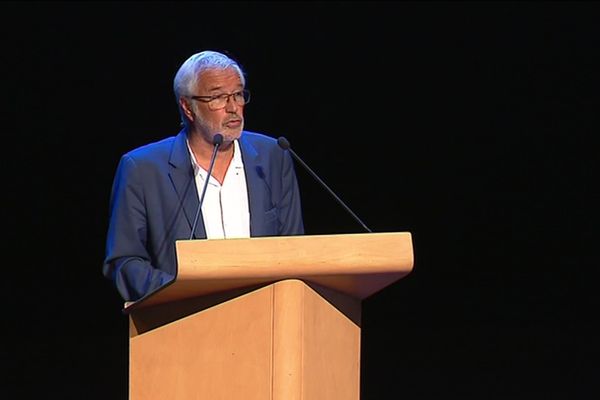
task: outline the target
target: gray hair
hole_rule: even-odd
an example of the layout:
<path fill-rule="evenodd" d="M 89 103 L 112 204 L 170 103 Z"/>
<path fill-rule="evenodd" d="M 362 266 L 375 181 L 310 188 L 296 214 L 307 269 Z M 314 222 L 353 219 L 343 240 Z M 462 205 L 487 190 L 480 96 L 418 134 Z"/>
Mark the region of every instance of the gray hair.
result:
<path fill-rule="evenodd" d="M 183 124 L 187 127 L 187 121 L 179 102 L 180 97 L 189 95 L 197 83 L 200 73 L 205 70 L 212 69 L 225 69 L 232 68 L 236 70 L 240 77 L 243 86 L 245 87 L 245 79 L 244 72 L 236 61 L 221 53 L 214 51 L 207 50 L 195 54 L 188 58 L 181 66 L 175 76 L 173 86 L 175 96 Z"/>

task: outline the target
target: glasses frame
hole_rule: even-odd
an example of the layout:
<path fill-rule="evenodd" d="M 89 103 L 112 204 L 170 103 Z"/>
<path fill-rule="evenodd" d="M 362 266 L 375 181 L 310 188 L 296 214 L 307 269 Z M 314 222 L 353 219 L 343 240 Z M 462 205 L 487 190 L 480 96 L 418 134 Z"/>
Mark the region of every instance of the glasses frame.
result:
<path fill-rule="evenodd" d="M 234 92 L 229 94 L 225 93 L 217 95 L 207 96 L 188 96 L 190 99 L 198 101 L 203 102 L 208 104 L 209 109 L 213 110 L 219 110 L 225 108 L 229 102 L 230 97 L 233 97 L 235 103 L 239 106 L 244 106 L 249 103 L 250 99 L 250 91 L 246 89 L 242 89 L 244 90 Z M 220 99 L 224 99 L 225 101 L 222 107 L 216 107 L 212 105 L 214 101 Z M 242 104 L 235 100 L 235 96 L 241 93 L 244 100 Z"/>

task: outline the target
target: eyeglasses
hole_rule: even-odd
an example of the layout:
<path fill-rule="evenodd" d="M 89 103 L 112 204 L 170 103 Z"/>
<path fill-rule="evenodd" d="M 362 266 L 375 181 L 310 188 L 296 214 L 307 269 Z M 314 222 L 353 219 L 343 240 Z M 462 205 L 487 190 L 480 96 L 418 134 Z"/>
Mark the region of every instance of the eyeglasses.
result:
<path fill-rule="evenodd" d="M 224 94 L 209 96 L 189 96 L 191 99 L 207 103 L 210 110 L 217 110 L 225 108 L 228 102 L 230 97 L 232 97 L 234 102 L 239 106 L 243 106 L 249 103 L 250 99 L 250 92 L 247 90 L 243 90 L 229 94 Z"/>

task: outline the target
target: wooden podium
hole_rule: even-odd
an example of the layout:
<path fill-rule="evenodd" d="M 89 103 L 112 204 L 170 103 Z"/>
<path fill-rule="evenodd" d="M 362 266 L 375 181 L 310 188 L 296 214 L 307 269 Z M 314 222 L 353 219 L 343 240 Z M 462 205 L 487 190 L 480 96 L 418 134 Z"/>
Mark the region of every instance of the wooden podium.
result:
<path fill-rule="evenodd" d="M 240 239 L 177 241 L 178 272 L 175 280 L 151 295 L 126 307 L 130 323 L 129 399 L 134 400 L 172 399 L 177 400 L 206 399 L 283 400 L 360 399 L 360 377 L 361 301 L 408 274 L 413 268 L 412 238 L 409 232 L 392 233 L 298 236 Z"/>

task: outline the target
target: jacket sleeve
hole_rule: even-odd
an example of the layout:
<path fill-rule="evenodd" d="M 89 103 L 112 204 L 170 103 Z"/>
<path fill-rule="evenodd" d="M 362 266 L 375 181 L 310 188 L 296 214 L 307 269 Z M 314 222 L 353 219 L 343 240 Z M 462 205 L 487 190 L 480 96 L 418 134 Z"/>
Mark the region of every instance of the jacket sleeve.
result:
<path fill-rule="evenodd" d="M 297 179 L 294 168 L 293 160 L 288 152 L 282 152 L 283 156 L 282 166 L 281 199 L 279 205 L 279 215 L 280 221 L 279 230 L 279 234 L 284 236 L 293 235 L 299 235 L 304 234 L 304 230 L 300 194 Z"/>
<path fill-rule="evenodd" d="M 112 188 L 110 202 L 110 213 L 106 249 L 106 256 L 103 267 L 103 274 L 113 281 L 118 291 L 125 301 L 134 301 L 155 290 L 172 280 L 173 276 L 153 267 L 151 258 L 147 249 L 148 235 L 148 230 L 144 189 L 142 182 L 142 173 L 131 156 L 125 155 L 120 160 L 115 176 Z"/>

